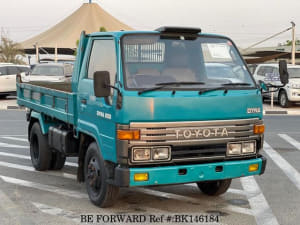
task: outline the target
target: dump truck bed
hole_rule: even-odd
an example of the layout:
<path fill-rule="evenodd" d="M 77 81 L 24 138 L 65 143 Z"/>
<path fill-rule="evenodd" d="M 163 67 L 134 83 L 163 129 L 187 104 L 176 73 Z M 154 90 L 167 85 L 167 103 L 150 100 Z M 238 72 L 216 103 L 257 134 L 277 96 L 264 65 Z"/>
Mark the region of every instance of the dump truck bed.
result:
<path fill-rule="evenodd" d="M 18 97 L 17 101 L 20 106 L 26 107 L 30 109 L 60 120 L 70 124 L 74 124 L 74 107 L 75 107 L 74 103 L 76 99 L 75 95 L 71 89 L 71 83 L 42 82 L 29 82 L 27 83 L 17 83 L 17 89 Z"/>

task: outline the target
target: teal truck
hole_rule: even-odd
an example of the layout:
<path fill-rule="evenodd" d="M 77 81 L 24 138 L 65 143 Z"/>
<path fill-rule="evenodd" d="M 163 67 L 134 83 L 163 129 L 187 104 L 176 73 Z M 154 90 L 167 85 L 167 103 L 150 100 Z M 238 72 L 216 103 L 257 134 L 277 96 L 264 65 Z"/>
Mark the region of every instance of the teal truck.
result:
<path fill-rule="evenodd" d="M 62 168 L 67 157 L 78 157 L 77 181 L 85 183 L 90 200 L 96 205 L 103 207 L 109 207 L 116 201 L 120 187 L 131 187 L 191 183 L 196 183 L 203 193 L 209 195 L 219 195 L 226 192 L 234 178 L 263 174 L 266 166 L 266 160 L 260 153 L 263 147 L 264 130 L 261 88 L 255 82 L 234 43 L 229 38 L 219 35 L 202 33 L 199 28 L 171 27 L 163 27 L 153 31 L 133 31 L 101 32 L 89 34 L 82 33 L 79 45 L 71 83 L 31 82 L 22 82 L 21 77 L 17 76 L 17 100 L 19 105 L 27 108 L 28 134 L 32 164 L 36 170 L 58 170 Z"/>

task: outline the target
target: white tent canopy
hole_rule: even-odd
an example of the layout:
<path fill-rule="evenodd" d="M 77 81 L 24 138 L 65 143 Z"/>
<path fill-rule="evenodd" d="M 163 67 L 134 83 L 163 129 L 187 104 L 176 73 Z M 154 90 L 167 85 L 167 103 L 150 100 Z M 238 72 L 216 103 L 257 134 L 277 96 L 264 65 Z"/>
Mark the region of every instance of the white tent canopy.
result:
<path fill-rule="evenodd" d="M 44 32 L 21 43 L 21 45 L 25 50 L 28 54 L 35 54 L 35 45 L 53 53 L 55 48 L 58 48 L 59 54 L 69 54 L 63 52 L 68 52 L 68 48 L 72 53 L 76 46 L 76 42 L 79 38 L 82 31 L 85 29 L 86 33 L 98 32 L 100 27 L 104 27 L 108 31 L 128 30 L 132 30 L 132 28 L 121 22 L 112 16 L 107 12 L 100 7 L 97 3 L 84 3 L 81 7 L 68 17 L 56 25 Z"/>

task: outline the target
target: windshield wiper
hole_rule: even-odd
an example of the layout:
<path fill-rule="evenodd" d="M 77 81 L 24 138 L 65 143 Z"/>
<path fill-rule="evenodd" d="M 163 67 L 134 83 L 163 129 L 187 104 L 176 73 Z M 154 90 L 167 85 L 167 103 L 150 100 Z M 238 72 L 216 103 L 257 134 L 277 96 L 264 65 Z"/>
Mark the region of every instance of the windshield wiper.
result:
<path fill-rule="evenodd" d="M 230 86 L 249 86 L 252 84 L 248 83 L 225 83 L 220 85 L 223 85 L 219 87 L 209 88 L 202 89 L 199 91 L 199 95 L 200 95 L 207 92 L 219 90 L 224 90 L 224 93 L 225 95 L 228 91 L 227 87 Z"/>
<path fill-rule="evenodd" d="M 200 95 L 204 93 L 218 90 L 224 90 L 224 94 L 225 94 L 229 91 L 228 90 L 226 87 L 220 86 L 222 87 L 207 88 L 202 89 L 197 93 Z"/>
<path fill-rule="evenodd" d="M 221 85 L 223 86 L 249 86 L 252 84 L 248 83 L 244 83 L 240 82 L 242 83 L 225 83 Z"/>
<path fill-rule="evenodd" d="M 147 88 L 144 89 L 139 91 L 138 94 L 139 95 L 146 92 L 153 91 L 165 88 L 166 87 L 176 85 L 174 86 L 187 85 L 193 85 L 206 84 L 203 82 L 165 82 L 161 83 L 157 83 L 154 85 L 156 85 L 155 87 Z M 174 94 L 174 91 L 173 92 Z"/>
<path fill-rule="evenodd" d="M 228 91 L 227 87 L 230 86 L 249 86 L 252 84 L 248 83 L 225 83 L 220 85 L 223 85 L 219 87 L 209 88 L 202 89 L 199 91 L 199 95 L 200 95 L 207 92 L 219 90 L 224 90 L 224 93 L 225 95 Z"/>

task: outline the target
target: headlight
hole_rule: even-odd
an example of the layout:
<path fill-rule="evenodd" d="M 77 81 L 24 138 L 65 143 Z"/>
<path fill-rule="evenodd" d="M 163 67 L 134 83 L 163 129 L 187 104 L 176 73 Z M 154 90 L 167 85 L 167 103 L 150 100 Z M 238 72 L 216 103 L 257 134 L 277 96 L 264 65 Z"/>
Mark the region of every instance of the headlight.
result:
<path fill-rule="evenodd" d="M 242 153 L 244 154 L 255 153 L 255 142 L 244 142 L 242 145 Z"/>
<path fill-rule="evenodd" d="M 134 149 L 133 150 L 133 161 L 147 161 L 151 159 L 151 149 L 149 148 L 136 148 Z"/>
<path fill-rule="evenodd" d="M 154 148 L 153 151 L 153 160 L 165 160 L 169 159 L 170 155 L 170 148 L 168 147 L 157 147 L 159 148 Z"/>
<path fill-rule="evenodd" d="M 240 143 L 228 143 L 227 150 L 227 155 L 239 155 L 241 154 L 242 144 Z"/>
<path fill-rule="evenodd" d="M 157 146 L 153 147 L 133 147 L 132 152 L 131 160 L 133 163 L 136 162 L 146 162 L 165 161 L 169 161 L 171 158 L 171 147 L 169 146 Z"/>
<path fill-rule="evenodd" d="M 290 87 L 296 89 L 300 89 L 300 84 L 292 83 L 291 82 Z"/>
<path fill-rule="evenodd" d="M 254 141 L 249 141 L 247 142 L 229 143 L 227 145 L 227 155 L 230 156 L 236 156 L 243 155 L 252 154 L 256 152 L 256 142 Z"/>

